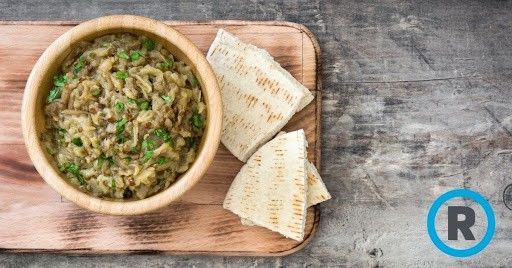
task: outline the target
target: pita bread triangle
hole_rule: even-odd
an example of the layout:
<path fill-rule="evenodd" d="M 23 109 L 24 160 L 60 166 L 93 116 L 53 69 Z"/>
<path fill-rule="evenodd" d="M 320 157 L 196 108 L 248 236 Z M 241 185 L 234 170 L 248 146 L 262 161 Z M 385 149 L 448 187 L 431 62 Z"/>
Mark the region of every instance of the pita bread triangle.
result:
<path fill-rule="evenodd" d="M 306 141 L 303 129 L 278 136 L 264 145 L 252 155 L 235 178 L 225 198 L 223 207 L 241 217 L 261 226 L 280 233 L 285 236 L 299 241 L 303 241 L 307 202 L 307 168 Z"/>
<path fill-rule="evenodd" d="M 307 162 L 306 166 L 307 170 L 307 185 L 308 183 L 307 192 L 307 208 L 312 206 L 330 199 L 331 196 L 321 178 L 315 166 L 311 162 Z M 250 226 L 256 225 L 251 221 L 247 219 L 241 218 L 241 223 Z"/>
<path fill-rule="evenodd" d="M 307 172 L 308 176 L 307 181 L 308 185 L 307 189 L 307 206 L 309 207 L 325 201 L 331 199 L 331 196 L 326 187 L 317 169 L 311 162 L 307 162 Z"/>
<path fill-rule="evenodd" d="M 308 185 L 307 190 L 307 207 L 309 207 L 325 201 L 330 199 L 331 196 L 326 187 L 316 167 L 310 162 L 308 161 L 306 162 L 307 180 Z M 281 131 L 275 137 L 285 134 L 287 132 Z M 308 147 L 307 140 L 306 142 L 306 147 Z"/>
<path fill-rule="evenodd" d="M 244 43 L 234 36 L 220 28 L 207 54 L 207 58 L 215 73 L 220 87 L 223 104 L 223 127 L 221 140 L 228 150 L 240 160 L 244 162 L 263 144 L 272 138 L 290 119 L 295 113 L 305 107 L 314 97 L 309 90 L 294 78 L 274 60 L 268 52 L 252 45 Z"/>

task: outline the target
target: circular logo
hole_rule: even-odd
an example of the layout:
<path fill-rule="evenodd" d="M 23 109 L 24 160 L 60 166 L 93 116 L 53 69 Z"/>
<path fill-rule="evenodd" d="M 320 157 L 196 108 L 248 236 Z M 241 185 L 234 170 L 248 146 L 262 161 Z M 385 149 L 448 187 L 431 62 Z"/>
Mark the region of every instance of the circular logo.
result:
<path fill-rule="evenodd" d="M 509 184 L 505 189 L 503 193 L 503 201 L 505 205 L 508 209 L 512 210 L 512 184 Z"/>
<path fill-rule="evenodd" d="M 444 253 L 456 257 L 466 257 L 474 255 L 483 250 L 491 241 L 495 231 L 495 218 L 493 210 L 491 206 L 485 198 L 476 192 L 466 189 L 457 189 L 445 193 L 435 200 L 429 210 L 427 218 L 427 227 L 429 236 L 433 243 Z M 465 249 L 459 249 L 453 248 L 445 244 L 439 237 L 435 229 L 435 221 L 437 213 L 443 204 L 454 198 L 466 198 L 471 199 L 479 204 L 484 209 L 487 220 L 487 230 L 482 240 L 472 247 Z"/>

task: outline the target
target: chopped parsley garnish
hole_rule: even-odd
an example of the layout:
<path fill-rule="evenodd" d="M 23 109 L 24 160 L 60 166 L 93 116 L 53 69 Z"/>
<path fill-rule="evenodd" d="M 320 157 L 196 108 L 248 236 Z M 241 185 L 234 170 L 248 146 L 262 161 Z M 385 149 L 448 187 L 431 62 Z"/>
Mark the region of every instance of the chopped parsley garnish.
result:
<path fill-rule="evenodd" d="M 105 154 L 101 154 L 99 158 L 97 160 L 97 165 L 101 167 L 104 161 L 107 161 L 108 164 L 111 165 L 114 163 L 113 158 L 112 156 L 108 156 L 108 158 Z"/>
<path fill-rule="evenodd" d="M 172 58 L 168 59 L 167 59 L 159 65 L 162 70 L 169 70 L 173 68 L 174 64 L 174 59 Z"/>
<path fill-rule="evenodd" d="M 150 151 L 154 150 L 155 146 L 155 141 L 151 139 L 146 139 L 142 142 L 141 147 L 142 151 Z"/>
<path fill-rule="evenodd" d="M 71 174 L 79 181 L 80 185 L 84 185 L 86 183 L 83 177 L 84 176 L 80 174 L 80 170 L 79 166 L 74 163 L 68 162 L 66 163 L 60 167 L 60 170 L 63 172 L 69 173 Z"/>
<path fill-rule="evenodd" d="M 83 54 L 78 60 L 74 67 L 74 69 L 73 73 L 76 75 L 82 70 L 85 65 L 85 58 Z"/>
<path fill-rule="evenodd" d="M 117 55 L 119 58 L 128 60 L 130 59 L 130 55 L 125 51 L 123 50 L 119 50 L 121 51 L 118 51 Z"/>
<path fill-rule="evenodd" d="M 130 104 L 137 105 L 137 100 L 129 98 L 127 99 L 129 99 L 128 102 Z"/>
<path fill-rule="evenodd" d="M 112 179 L 111 182 L 111 188 L 114 189 L 115 189 L 117 185 L 116 186 L 117 182 L 116 184 L 116 179 Z"/>
<path fill-rule="evenodd" d="M 59 74 L 55 76 L 54 77 L 54 86 L 59 87 L 63 87 L 67 82 L 67 77 L 63 74 Z"/>
<path fill-rule="evenodd" d="M 129 76 L 127 72 L 123 71 L 116 71 L 114 74 L 116 78 L 124 80 L 125 79 L 129 77 L 127 76 Z"/>
<path fill-rule="evenodd" d="M 161 95 L 160 97 L 165 101 L 168 103 L 172 102 L 172 98 L 170 96 L 166 95 Z"/>
<path fill-rule="evenodd" d="M 94 88 L 91 93 L 94 97 L 97 97 L 101 95 L 101 89 L 99 88 Z"/>
<path fill-rule="evenodd" d="M 156 44 L 154 43 L 156 42 L 150 39 L 145 39 L 143 42 L 143 46 L 148 50 L 152 50 L 154 49 Z"/>
<path fill-rule="evenodd" d="M 57 74 L 59 75 L 54 76 L 53 81 L 54 79 L 54 87 L 51 89 L 47 98 L 47 102 L 50 103 L 54 101 L 56 99 L 60 98 L 63 88 L 67 82 L 67 78 L 66 76 L 62 74 Z"/>
<path fill-rule="evenodd" d="M 199 83 L 196 77 L 192 74 L 190 74 L 187 78 L 187 80 L 191 86 L 193 88 L 197 87 Z"/>
<path fill-rule="evenodd" d="M 116 123 L 116 133 L 119 134 L 123 133 L 125 130 L 125 126 L 128 121 L 126 118 L 123 118 L 119 120 Z"/>
<path fill-rule="evenodd" d="M 124 103 L 122 102 L 118 102 L 120 101 L 116 102 L 114 106 L 116 111 L 119 113 L 123 112 L 125 107 L 124 108 Z"/>
<path fill-rule="evenodd" d="M 143 100 L 138 102 L 138 106 L 140 110 L 148 110 L 150 106 L 150 102 L 146 100 Z"/>
<path fill-rule="evenodd" d="M 169 65 L 169 69 L 172 69 L 174 67 L 175 63 L 174 58 L 172 56 L 171 54 L 171 56 L 168 60 L 167 58 L 167 62 Z"/>
<path fill-rule="evenodd" d="M 122 118 L 116 122 L 116 129 L 117 139 L 117 143 L 121 144 L 125 142 L 126 140 L 124 133 L 126 124 L 129 121 L 125 118 Z"/>
<path fill-rule="evenodd" d="M 150 160 L 153 156 L 154 155 L 154 151 L 148 151 L 144 152 L 144 158 L 143 156 L 144 163 L 145 163 Z"/>
<path fill-rule="evenodd" d="M 131 104 L 137 105 L 137 107 L 141 110 L 148 110 L 151 106 L 151 102 L 147 100 L 143 99 L 139 99 L 139 100 L 129 98 L 129 101 L 127 101 Z"/>
<path fill-rule="evenodd" d="M 159 165 L 161 165 L 169 162 L 169 159 L 163 156 L 159 156 L 156 160 L 156 163 Z"/>
<path fill-rule="evenodd" d="M 200 129 L 204 127 L 204 122 L 200 114 L 194 112 L 191 118 L 192 125 L 197 128 Z"/>
<path fill-rule="evenodd" d="M 137 51 L 135 51 L 131 53 L 130 56 L 131 61 L 137 61 L 142 56 L 141 52 Z"/>
<path fill-rule="evenodd" d="M 144 163 L 148 161 L 153 157 L 154 153 L 155 145 L 155 141 L 151 139 L 145 139 L 142 143 L 141 148 L 144 153 L 143 152 L 143 157 Z"/>
<path fill-rule="evenodd" d="M 83 142 L 81 138 L 80 137 L 76 137 L 72 139 L 71 142 L 72 143 L 77 146 L 80 147 L 84 146 L 83 145 Z"/>
<path fill-rule="evenodd" d="M 161 139 L 165 142 L 171 143 L 172 142 L 172 138 L 168 132 L 164 129 L 163 128 L 159 128 L 154 131 L 155 135 Z"/>
<path fill-rule="evenodd" d="M 53 88 L 50 92 L 47 98 L 47 102 L 50 103 L 54 101 L 55 99 L 60 98 L 62 90 L 62 87 L 53 87 Z"/>

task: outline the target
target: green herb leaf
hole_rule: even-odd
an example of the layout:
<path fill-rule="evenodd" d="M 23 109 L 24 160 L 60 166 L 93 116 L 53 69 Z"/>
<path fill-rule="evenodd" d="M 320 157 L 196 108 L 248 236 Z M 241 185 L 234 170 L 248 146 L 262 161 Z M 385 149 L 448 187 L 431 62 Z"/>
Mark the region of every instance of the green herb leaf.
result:
<path fill-rule="evenodd" d="M 154 43 L 156 42 L 150 39 L 145 39 L 143 42 L 143 46 L 148 50 L 152 50 L 154 49 L 156 44 Z"/>
<path fill-rule="evenodd" d="M 99 97 L 101 94 L 101 89 L 99 88 L 94 88 L 91 93 L 94 97 Z"/>
<path fill-rule="evenodd" d="M 72 139 L 71 142 L 72 143 L 77 146 L 80 147 L 84 146 L 83 145 L 83 142 L 81 138 L 80 137 L 76 137 Z"/>
<path fill-rule="evenodd" d="M 83 54 L 78 60 L 74 67 L 74 71 L 73 71 L 76 76 L 81 70 L 82 70 L 85 65 L 85 57 Z"/>
<path fill-rule="evenodd" d="M 109 166 L 110 165 L 114 164 L 113 158 L 112 156 L 108 156 L 108 158 L 105 154 L 101 154 L 99 158 L 97 160 L 97 165 L 101 167 L 104 161 L 108 161 Z"/>
<path fill-rule="evenodd" d="M 142 53 L 138 51 L 135 51 L 131 53 L 130 56 L 131 61 L 137 61 L 142 55 Z"/>
<path fill-rule="evenodd" d="M 190 74 L 189 76 L 188 74 L 187 80 L 191 86 L 192 88 L 196 88 L 197 87 L 199 83 L 196 77 L 192 74 Z"/>
<path fill-rule="evenodd" d="M 54 101 L 56 99 L 60 98 L 62 90 L 62 87 L 54 87 L 50 92 L 47 98 L 47 102 L 50 103 Z"/>
<path fill-rule="evenodd" d="M 144 158 L 143 156 L 144 163 L 145 163 L 150 160 L 153 156 L 154 155 L 154 151 L 148 151 L 144 152 Z"/>
<path fill-rule="evenodd" d="M 130 156 L 126 157 L 125 159 L 129 164 L 132 160 L 132 157 Z"/>
<path fill-rule="evenodd" d="M 172 98 L 170 96 L 166 95 L 162 95 L 160 96 L 165 102 L 169 103 L 172 102 Z"/>
<path fill-rule="evenodd" d="M 124 80 L 125 79 L 129 77 L 127 76 L 129 76 L 127 72 L 123 71 L 118 71 L 114 73 L 114 74 L 116 78 Z"/>
<path fill-rule="evenodd" d="M 81 186 L 82 185 L 85 185 L 86 183 L 84 179 L 83 175 L 82 175 L 78 173 L 78 174 L 75 175 L 75 176 L 79 182 Z"/>
<path fill-rule="evenodd" d="M 163 139 L 168 136 L 168 134 L 166 130 L 162 128 L 158 128 L 157 130 L 156 128 L 154 132 L 156 136 Z"/>
<path fill-rule="evenodd" d="M 68 162 L 64 164 L 64 171 L 69 172 L 73 174 L 75 174 L 79 172 L 79 166 L 71 162 Z"/>
<path fill-rule="evenodd" d="M 170 143 L 172 142 L 172 138 L 168 132 L 164 129 L 163 128 L 159 128 L 154 131 L 155 135 L 161 139 L 165 142 L 169 142 Z"/>
<path fill-rule="evenodd" d="M 80 173 L 80 169 L 79 166 L 74 163 L 70 162 L 68 162 L 61 166 L 60 169 L 61 171 L 72 174 L 75 178 L 79 181 L 80 185 L 84 185 L 86 183 L 83 177 Z"/>
<path fill-rule="evenodd" d="M 63 87 L 67 82 L 67 77 L 63 74 L 62 73 L 55 76 L 54 77 L 54 85 L 57 87 Z"/>
<path fill-rule="evenodd" d="M 204 122 L 200 114 L 194 112 L 191 118 L 192 125 L 195 127 L 200 129 L 204 127 Z"/>
<path fill-rule="evenodd" d="M 116 123 L 116 133 L 119 134 L 123 133 L 125 130 L 125 126 L 128 121 L 126 118 L 123 118 L 119 120 Z"/>
<path fill-rule="evenodd" d="M 65 136 L 65 134 L 68 132 L 64 129 L 62 128 L 58 128 L 56 129 L 57 131 L 57 136 L 59 140 L 59 142 L 64 140 Z"/>
<path fill-rule="evenodd" d="M 134 99 L 129 98 L 129 99 L 128 103 L 131 104 L 137 105 L 137 107 L 141 110 L 148 110 L 151 106 L 151 102 L 147 100 L 143 99 L 136 100 Z"/>
<path fill-rule="evenodd" d="M 129 98 L 128 97 L 128 102 L 129 104 L 138 105 L 137 102 L 137 100 Z"/>
<path fill-rule="evenodd" d="M 167 158 L 163 156 L 159 156 L 156 161 L 157 164 L 160 165 L 164 164 L 169 162 L 169 158 Z"/>
<path fill-rule="evenodd" d="M 165 62 L 160 63 L 159 67 L 161 68 L 159 69 L 165 70 L 169 70 L 173 68 L 174 64 L 174 59 L 171 58 L 164 61 Z"/>
<path fill-rule="evenodd" d="M 128 60 L 130 59 L 130 55 L 125 51 L 123 50 L 121 50 L 117 52 L 117 55 L 119 58 Z"/>
<path fill-rule="evenodd" d="M 138 105 L 139 109 L 144 110 L 148 110 L 150 106 L 150 102 L 145 100 L 141 100 L 143 101 L 139 101 Z"/>
<path fill-rule="evenodd" d="M 116 188 L 117 184 L 115 179 L 113 178 L 111 181 L 111 188 L 114 189 Z"/>
<path fill-rule="evenodd" d="M 120 101 L 116 102 L 114 106 L 116 111 L 119 113 L 123 112 L 125 107 L 123 102 L 118 102 Z"/>
<path fill-rule="evenodd" d="M 142 151 L 150 151 L 154 150 L 155 146 L 155 141 L 151 139 L 146 139 L 142 142 L 141 147 Z"/>
<path fill-rule="evenodd" d="M 175 62 L 173 56 L 171 55 L 169 59 L 167 61 L 169 64 L 169 69 L 173 69 L 173 68 L 175 64 Z"/>

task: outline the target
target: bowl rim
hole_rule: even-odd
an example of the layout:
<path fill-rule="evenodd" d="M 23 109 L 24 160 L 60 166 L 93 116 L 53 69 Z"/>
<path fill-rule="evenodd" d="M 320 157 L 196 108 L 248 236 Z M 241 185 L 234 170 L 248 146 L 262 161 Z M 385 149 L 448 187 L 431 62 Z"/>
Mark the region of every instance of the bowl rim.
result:
<path fill-rule="evenodd" d="M 50 186 L 62 196 L 81 207 L 100 213 L 115 215 L 135 215 L 149 212 L 166 206 L 180 197 L 200 180 L 212 162 L 219 146 L 222 124 L 222 103 L 218 83 L 213 71 L 206 58 L 196 45 L 181 33 L 162 22 L 145 17 L 129 15 L 112 15 L 97 18 L 84 22 L 67 31 L 54 41 L 43 53 L 37 61 L 28 77 L 23 96 L 21 114 L 22 127 L 25 146 L 36 170 Z M 47 66 L 53 61 L 73 47 L 78 41 L 92 39 L 99 37 L 98 32 L 107 32 L 105 33 L 135 31 L 155 36 L 176 47 L 194 66 L 195 74 L 200 81 L 207 108 L 207 122 L 198 154 L 191 167 L 166 189 L 156 194 L 144 199 L 132 201 L 117 201 L 102 199 L 85 193 L 77 189 L 65 180 L 50 162 L 43 150 L 36 126 L 35 116 L 38 106 L 38 101 L 34 100 L 41 89 L 40 84 L 48 74 Z"/>

